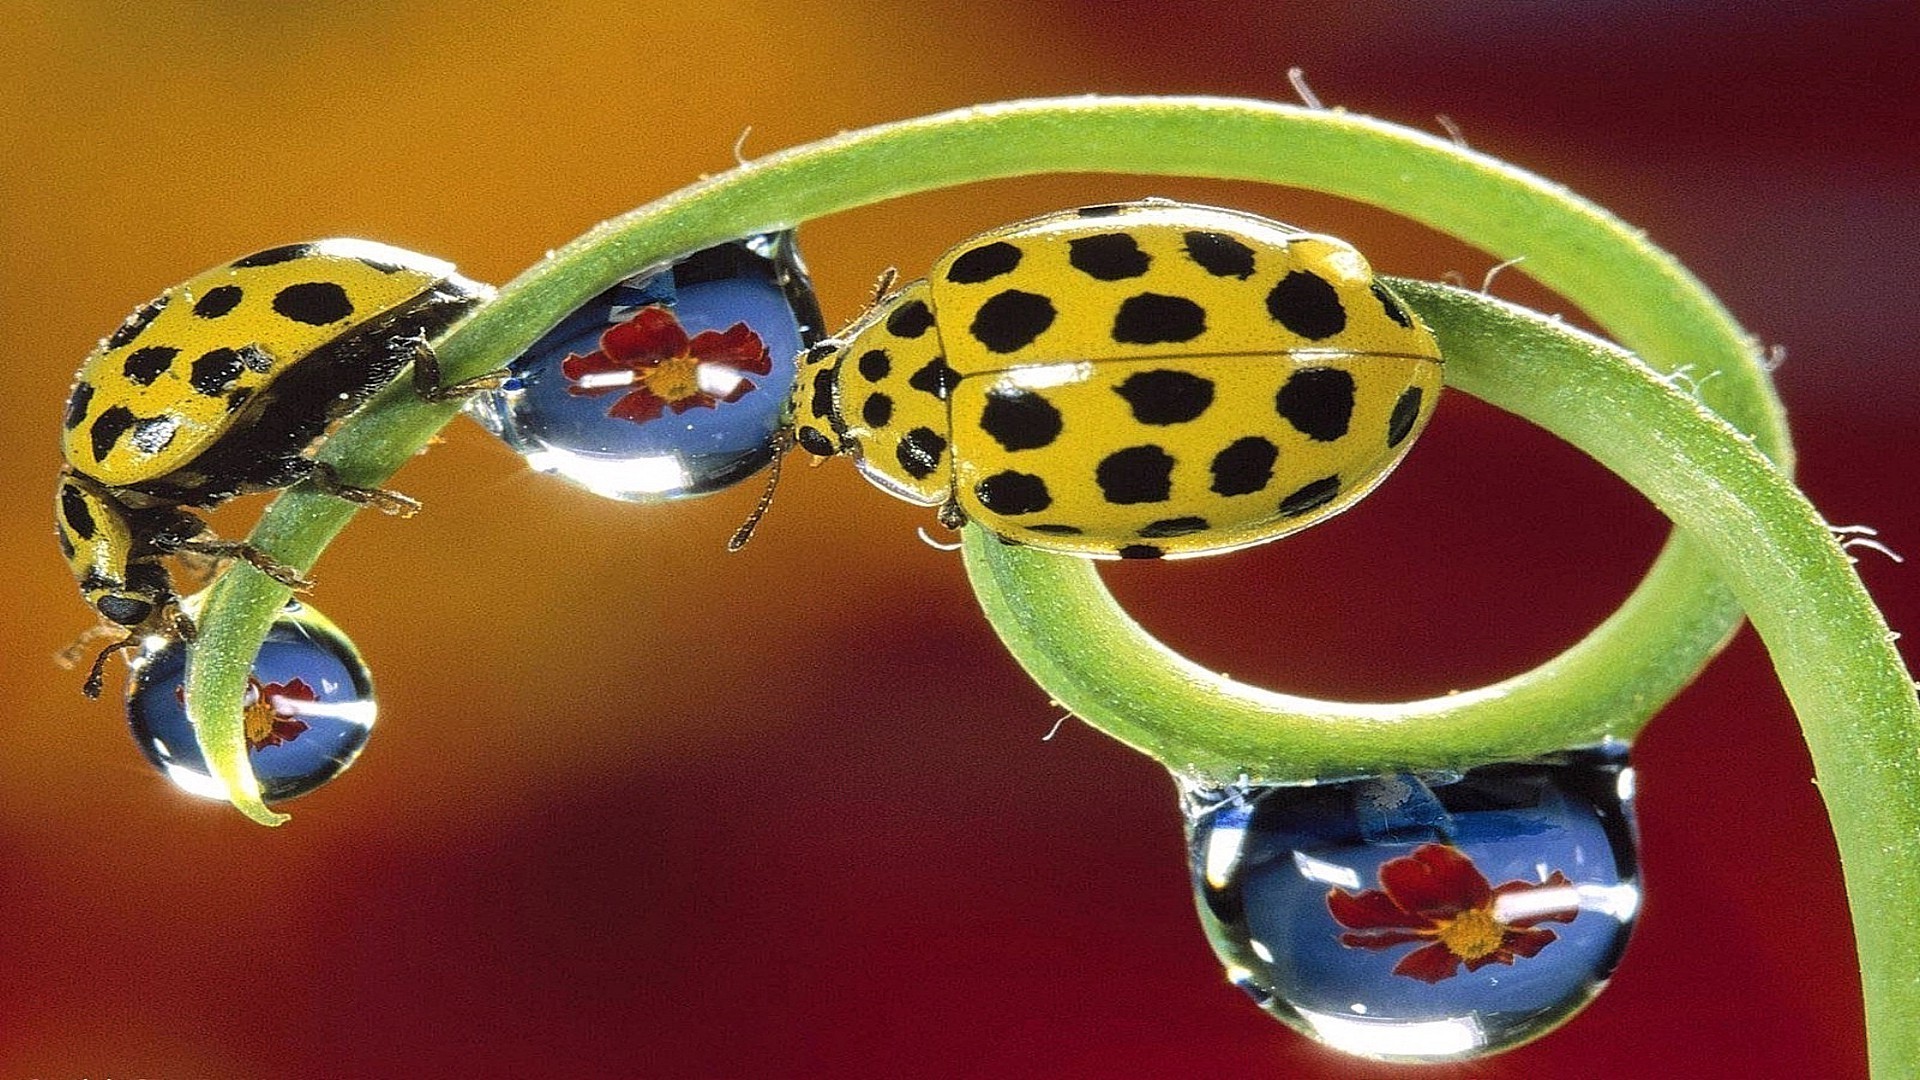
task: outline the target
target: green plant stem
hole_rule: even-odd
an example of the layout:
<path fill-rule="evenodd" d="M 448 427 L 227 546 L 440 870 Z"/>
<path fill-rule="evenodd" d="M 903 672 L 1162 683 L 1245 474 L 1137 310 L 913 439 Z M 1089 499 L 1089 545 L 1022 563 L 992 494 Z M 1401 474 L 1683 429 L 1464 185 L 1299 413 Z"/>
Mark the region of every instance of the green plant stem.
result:
<path fill-rule="evenodd" d="M 1720 372 L 1708 386 L 1712 404 L 1783 460 L 1788 453 L 1783 419 L 1750 345 L 1713 299 L 1683 270 L 1614 218 L 1543 180 L 1426 134 L 1345 113 L 1223 99 L 1086 99 L 984 106 L 852 133 L 764 158 L 605 223 L 532 268 L 436 345 L 448 379 L 469 378 L 507 363 L 559 319 L 624 276 L 715 242 L 896 196 L 969 181 L 1049 171 L 1119 171 L 1233 177 L 1312 187 L 1383 205 L 1479 244 L 1500 258 L 1526 257 L 1524 271 L 1570 294 L 1650 361 Z M 286 591 L 248 566 L 223 574 L 208 599 L 203 637 L 189 652 L 189 709 L 211 768 L 226 781 L 236 806 L 263 824 L 285 820 L 257 800 L 237 711 L 252 658 Z M 1604 666 L 1661 631 L 1697 667 L 1738 620 L 1737 606 L 1700 561 L 1669 548 L 1617 618 L 1604 624 L 1564 661 Z M 452 417 L 452 408 L 424 404 L 398 385 L 379 395 L 331 440 L 321 455 L 353 483 L 380 484 Z M 279 497 L 249 539 L 281 561 L 307 570 L 356 508 L 301 485 Z"/>
<path fill-rule="evenodd" d="M 1393 288 L 1435 329 L 1453 383 L 1578 445 L 1644 493 L 1715 560 L 1767 646 L 1805 731 L 1838 840 L 1861 958 L 1875 1076 L 1920 1076 L 1920 924 L 1910 904 L 1920 874 L 1920 708 L 1886 625 L 1824 521 L 1784 474 L 1736 430 L 1625 351 L 1500 301 L 1440 285 L 1396 280 Z M 1448 698 L 1406 706 L 1342 706 L 1275 695 L 1204 671 L 1157 642 L 1116 607 L 1089 562 L 1007 546 L 969 525 L 964 550 L 977 593 L 1003 639 L 1059 704 L 1169 764 L 1218 781 L 1243 773 L 1285 781 L 1344 774 L 1436 769 L 1541 754 L 1580 743 L 1587 731 L 1558 712 L 1557 697 L 1602 701 L 1611 696 L 1607 685 L 1526 686 L 1491 699 L 1471 720 L 1443 708 Z"/>
<path fill-rule="evenodd" d="M 1750 341 L 1692 277 L 1633 230 L 1555 185 L 1431 136 L 1345 113 L 1221 99 L 1084 99 L 986 106 L 857 132 L 756 161 L 602 225 L 534 267 L 438 343 L 443 370 L 456 380 L 505 364 L 569 312 L 624 276 L 708 244 L 908 193 L 983 179 L 1056 171 L 1159 173 L 1260 180 L 1314 188 L 1381 205 L 1474 243 L 1499 258 L 1526 257 L 1522 270 L 1568 296 L 1649 363 L 1669 369 L 1691 364 L 1708 403 L 1783 464 L 1789 458 L 1782 415 Z M 1701 558 L 1676 538 L 1626 605 L 1566 656 L 1537 672 L 1539 684 L 1591 685 L 1565 673 L 1600 670 L 1660 643 L 1680 659 L 1626 668 L 1647 681 L 1595 699 L 1587 724 L 1620 706 L 1643 718 L 1737 623 L 1738 607 Z M 285 591 L 243 564 L 223 575 L 211 592 L 189 666 L 189 709 L 210 764 L 242 811 L 267 824 L 285 819 L 260 803 L 247 763 L 238 714 L 247 670 Z M 425 445 L 453 410 L 421 403 L 397 386 L 380 395 L 327 444 L 322 454 L 352 483 L 379 483 Z M 1905 938 L 1867 967 L 1874 1064 L 1891 1076 L 1920 1073 L 1914 985 L 1871 973 L 1920 969 Z M 280 560 L 307 569 L 354 509 L 303 486 L 285 493 L 263 518 L 251 542 Z M 1831 800 L 1874 808 L 1889 777 L 1827 760 L 1847 716 L 1801 711 Z M 1913 896 L 1910 850 L 1873 844 L 1882 831 L 1842 839 L 1850 887 Z M 1915 757 L 1912 724 L 1881 727 L 1903 763 Z M 1461 728 L 1502 693 L 1460 694 Z M 1860 819 L 1835 813 L 1837 832 L 1861 830 Z M 1862 954 L 1886 948 L 1861 925 Z M 1815 637 L 1838 631 L 1810 617 Z"/>

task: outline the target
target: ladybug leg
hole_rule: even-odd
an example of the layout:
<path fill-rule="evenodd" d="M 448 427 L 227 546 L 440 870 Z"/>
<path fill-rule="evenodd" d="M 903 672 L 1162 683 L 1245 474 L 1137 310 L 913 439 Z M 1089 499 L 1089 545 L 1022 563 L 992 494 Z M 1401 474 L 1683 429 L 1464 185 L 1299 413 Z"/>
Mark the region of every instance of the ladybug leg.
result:
<path fill-rule="evenodd" d="M 131 628 L 103 624 L 91 628 L 55 658 L 62 668 L 70 668 L 76 665 L 88 646 L 103 637 L 114 638 L 97 652 L 82 686 L 83 693 L 90 699 L 98 699 L 103 688 L 105 664 L 114 653 L 140 649 L 142 635 Z M 170 602 L 171 622 L 170 630 L 175 638 L 183 642 L 192 642 L 198 634 L 190 618 Z"/>
<path fill-rule="evenodd" d="M 183 556 L 188 569 L 206 573 L 212 569 L 199 561 L 244 560 L 279 583 L 300 591 L 311 590 L 312 584 L 298 572 L 244 542 L 221 539 L 213 534 L 198 517 L 180 511 L 174 519 L 155 531 L 148 541 L 156 553 Z M 183 638 L 191 641 L 191 622 Z M 186 618 L 175 610 L 176 621 Z"/>
<path fill-rule="evenodd" d="M 409 340 L 408 344 L 413 351 L 412 364 L 412 379 L 415 392 L 422 400 L 434 404 L 457 402 L 476 392 L 501 389 L 514 375 L 509 369 L 503 368 L 452 384 L 446 384 L 435 351 L 425 337 L 421 335 Z"/>
<path fill-rule="evenodd" d="M 869 305 L 876 306 L 886 297 L 898 280 L 898 269 L 894 267 L 887 267 L 878 276 L 872 289 Z"/>
<path fill-rule="evenodd" d="M 958 530 L 966 524 L 967 519 L 957 500 L 950 498 L 942 503 L 937 512 L 937 520 L 943 527 L 954 530 Z"/>
<path fill-rule="evenodd" d="M 111 638 L 116 642 L 124 639 L 127 635 L 126 628 L 102 621 L 84 631 L 72 642 L 54 655 L 54 662 L 60 668 L 69 670 L 77 666 L 86 655 L 89 648 L 103 639 Z"/>
<path fill-rule="evenodd" d="M 343 481 L 332 465 L 312 460 L 305 479 L 324 493 L 398 517 L 410 517 L 417 513 L 421 504 L 411 497 L 386 489 L 353 485 Z"/>
<path fill-rule="evenodd" d="M 305 592 L 313 589 L 313 583 L 291 567 L 275 560 L 246 543 L 208 537 L 181 542 L 173 547 L 174 551 L 207 556 L 216 559 L 241 559 L 279 583 L 297 591 Z"/>

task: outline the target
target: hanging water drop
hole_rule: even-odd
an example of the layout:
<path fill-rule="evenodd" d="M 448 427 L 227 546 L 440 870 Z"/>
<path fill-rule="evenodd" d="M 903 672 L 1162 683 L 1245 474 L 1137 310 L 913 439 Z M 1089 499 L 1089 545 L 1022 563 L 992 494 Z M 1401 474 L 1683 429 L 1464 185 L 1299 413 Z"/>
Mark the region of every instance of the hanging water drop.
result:
<path fill-rule="evenodd" d="M 1321 784 L 1186 790 L 1185 795 L 1192 873 L 1202 923 L 1230 978 L 1267 1011 L 1318 1042 L 1363 1057 L 1402 1062 L 1447 1062 L 1498 1052 L 1542 1035 L 1575 1013 L 1604 986 L 1625 947 L 1639 904 L 1632 804 L 1633 774 L 1622 747 L 1568 752 L 1535 762 L 1483 766 L 1458 774 L 1395 775 Z"/>
<path fill-rule="evenodd" d="M 754 236 L 699 251 L 622 281 L 571 314 L 508 366 L 514 375 L 503 389 L 470 398 L 466 411 L 520 453 L 536 471 L 559 475 L 595 493 L 624 501 L 651 502 L 711 493 L 736 483 L 767 465 L 797 368 L 795 357 L 820 337 L 821 315 L 790 230 Z"/>
<path fill-rule="evenodd" d="M 346 771 L 369 739 L 376 709 L 370 673 L 350 641 L 335 625 L 310 607 L 291 601 L 271 626 L 249 676 L 243 708 L 250 763 L 267 802 L 284 801 L 312 791 Z M 178 786 L 194 795 L 225 801 L 225 787 L 210 775 L 186 712 L 184 693 L 186 649 L 178 640 L 156 638 L 132 661 L 126 706 L 133 738 L 150 762 Z"/>

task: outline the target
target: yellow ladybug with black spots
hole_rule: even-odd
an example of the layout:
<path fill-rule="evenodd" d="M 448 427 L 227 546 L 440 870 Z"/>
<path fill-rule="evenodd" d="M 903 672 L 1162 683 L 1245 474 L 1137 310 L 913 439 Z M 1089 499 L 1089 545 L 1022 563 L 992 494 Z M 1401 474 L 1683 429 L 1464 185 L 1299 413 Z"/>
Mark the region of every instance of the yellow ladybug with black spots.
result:
<path fill-rule="evenodd" d="M 846 331 L 804 354 L 792 404 L 792 440 L 817 456 L 850 455 L 870 481 L 902 499 L 940 507 L 943 524 L 975 522 L 1008 542 L 1096 558 L 1184 557 L 1226 551 L 1284 536 L 1344 510 L 1374 487 L 1405 454 L 1433 411 L 1442 382 L 1442 360 L 1430 331 L 1373 274 L 1365 259 L 1344 241 L 1299 231 L 1248 213 L 1160 199 L 1053 213 L 988 232 L 946 252 L 929 275 L 882 298 Z"/>
<path fill-rule="evenodd" d="M 492 293 L 489 287 L 463 278 L 446 262 L 366 240 L 330 239 L 263 250 L 199 274 L 138 309 L 82 362 L 67 403 L 56 510 L 57 538 L 87 602 L 122 636 L 97 658 L 86 689 L 97 695 L 104 657 L 147 634 L 191 636 L 162 559 L 175 554 L 244 558 L 287 584 L 302 585 L 297 575 L 243 544 L 216 539 L 186 507 L 211 507 L 233 496 L 313 480 L 329 492 L 395 512 L 406 512 L 410 499 L 344 484 L 306 454 L 329 428 L 413 362 L 415 383 L 429 399 L 444 399 L 471 387 L 440 387 L 438 367 L 424 343 Z"/>

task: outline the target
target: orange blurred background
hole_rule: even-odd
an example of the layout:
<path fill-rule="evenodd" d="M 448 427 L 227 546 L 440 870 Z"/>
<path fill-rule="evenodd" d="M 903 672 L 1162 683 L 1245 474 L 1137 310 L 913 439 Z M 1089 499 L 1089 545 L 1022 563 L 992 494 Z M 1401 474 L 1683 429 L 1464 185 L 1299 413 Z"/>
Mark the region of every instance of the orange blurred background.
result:
<path fill-rule="evenodd" d="M 1832 522 L 1876 524 L 1891 545 L 1920 557 L 1912 300 L 1920 226 L 1916 21 L 1900 3 L 1336 3 L 983 0 L 942 6 L 845 0 L 589 3 L 7 3 L 0 122 L 0 321 L 11 349 L 0 427 L 20 459 L 0 476 L 6 746 L 0 770 L 0 1077 L 1398 1076 L 1311 1047 L 1228 988 L 1194 920 L 1171 784 L 1155 765 L 1075 723 L 1043 742 L 1058 714 L 1003 654 L 967 592 L 957 558 L 915 538 L 931 515 L 873 491 L 843 463 L 793 471 L 751 549 L 723 552 L 756 487 L 657 508 L 603 502 L 539 476 L 465 420 L 394 483 L 428 505 L 412 522 L 363 517 L 320 563 L 317 604 L 356 639 L 380 680 L 382 719 L 365 758 L 273 832 L 177 792 L 138 757 L 116 703 L 88 703 L 48 658 L 89 622 L 50 538 L 57 424 L 72 371 L 93 342 L 161 288 L 236 254 L 299 238 L 360 234 L 456 260 L 466 274 L 500 283 L 594 222 L 732 164 L 736 137 L 750 156 L 872 123 L 998 98 L 1090 92 L 1202 92 L 1291 99 L 1284 71 L 1300 64 L 1326 102 L 1432 129 L 1445 112 L 1475 146 L 1557 178 L 1651 231 L 1790 358 L 1779 376 L 1802 448 L 1804 484 Z M 1419 696 L 1493 680 L 1545 658 L 1597 622 L 1635 581 L 1663 532 L 1654 510 L 1575 451 L 1454 393 L 1409 461 L 1367 505 L 1288 543 L 1192 564 L 1117 567 L 1107 577 L 1144 622 L 1199 660 L 1278 689 L 1359 698 Z M 1748 632 L 1640 741 L 1646 915 L 1612 989 L 1570 1026 L 1509 1056 L 1424 1077 L 1861 1076 L 1859 996 L 1838 869 L 1793 717 Z M 1352 239 L 1385 273 L 1480 278 L 1491 260 L 1384 214 L 1286 190 L 1157 179 L 1073 177 L 981 185 L 809 223 L 800 235 L 831 325 L 853 316 L 882 267 L 914 275 L 961 236 L 1040 210 L 1152 193 L 1229 203 Z M 1866 552 L 1860 568 L 1897 629 L 1920 621 L 1914 572 Z M 1563 309 L 1510 271 L 1500 295 Z M 243 532 L 259 501 L 220 520 Z"/>

